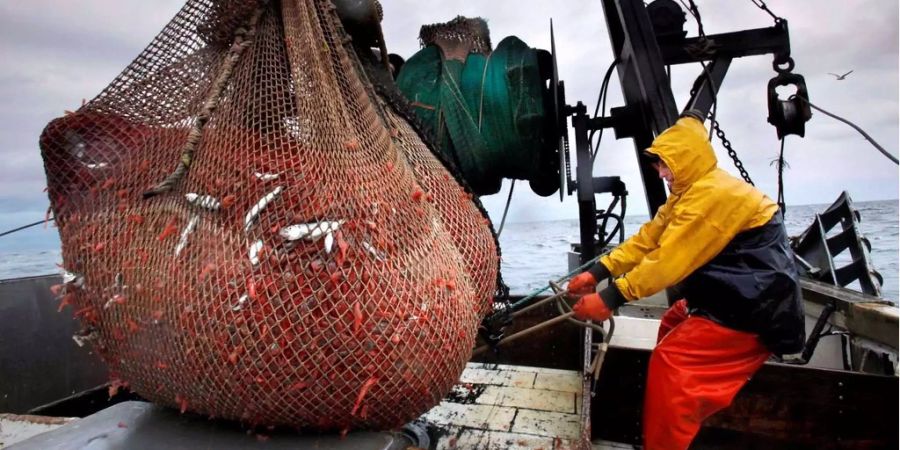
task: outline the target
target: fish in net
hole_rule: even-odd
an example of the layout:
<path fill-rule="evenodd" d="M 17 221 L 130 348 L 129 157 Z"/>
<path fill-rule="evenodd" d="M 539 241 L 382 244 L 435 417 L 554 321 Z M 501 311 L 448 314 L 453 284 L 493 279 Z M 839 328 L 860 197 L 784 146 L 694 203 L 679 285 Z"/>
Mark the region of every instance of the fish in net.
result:
<path fill-rule="evenodd" d="M 499 248 L 487 214 L 451 165 L 434 152 L 372 53 L 361 52 L 343 28 L 330 0 L 230 1 L 189 0 L 140 55 L 96 97 L 73 113 L 50 122 L 40 137 L 51 203 L 63 245 L 64 284 L 54 287 L 62 302 L 85 326 L 80 338 L 89 341 L 108 364 L 114 388 L 125 385 L 148 400 L 192 412 L 263 425 L 280 425 L 321 430 L 396 428 L 437 404 L 455 383 L 471 353 L 479 322 L 490 309 L 499 285 Z"/>

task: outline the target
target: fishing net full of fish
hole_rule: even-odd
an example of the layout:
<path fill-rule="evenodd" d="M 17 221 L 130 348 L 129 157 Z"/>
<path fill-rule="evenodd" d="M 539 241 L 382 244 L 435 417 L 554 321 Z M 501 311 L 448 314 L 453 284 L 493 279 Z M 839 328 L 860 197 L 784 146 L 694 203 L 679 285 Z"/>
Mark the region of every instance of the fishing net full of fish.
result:
<path fill-rule="evenodd" d="M 328 430 L 398 427 L 436 404 L 457 380 L 471 352 L 480 320 L 490 308 L 498 281 L 498 248 L 488 217 L 452 169 L 437 158 L 396 98 L 388 98 L 389 83 L 374 83 L 370 53 L 360 57 L 329 0 L 229 1 L 189 0 L 154 40 L 106 89 L 75 112 L 50 122 L 40 138 L 52 208 L 63 243 L 64 284 L 55 287 L 63 308 L 73 312 L 85 327 L 75 339 L 92 343 L 108 364 L 115 388 L 125 385 L 147 399 L 188 411 L 257 424 Z"/>

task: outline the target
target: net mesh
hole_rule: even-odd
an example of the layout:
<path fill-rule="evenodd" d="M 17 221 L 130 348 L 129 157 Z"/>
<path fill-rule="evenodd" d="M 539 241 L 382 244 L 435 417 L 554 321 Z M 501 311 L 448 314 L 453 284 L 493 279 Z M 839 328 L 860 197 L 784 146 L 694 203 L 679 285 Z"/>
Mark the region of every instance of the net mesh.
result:
<path fill-rule="evenodd" d="M 441 45 L 446 53 L 448 45 L 464 46 L 466 51 L 462 55 L 464 60 L 467 53 L 472 52 L 486 55 L 491 52 L 491 43 L 489 29 L 485 20 L 479 17 L 469 18 L 462 16 L 458 16 L 449 22 L 425 25 L 420 28 L 419 42 L 424 47 L 430 45 Z"/>
<path fill-rule="evenodd" d="M 40 138 L 50 197 L 63 245 L 65 284 L 57 287 L 62 309 L 69 308 L 86 325 L 79 338 L 90 341 L 109 365 L 115 387 L 125 384 L 145 398 L 184 410 L 258 424 L 330 430 L 398 427 L 436 404 L 456 381 L 470 355 L 480 318 L 489 310 L 498 281 L 499 252 L 488 218 L 453 170 L 435 156 L 396 97 L 384 96 L 386 86 L 373 84 L 328 0 L 289 0 L 267 2 L 190 0 L 142 53 L 104 91 L 73 114 L 51 121 Z"/>

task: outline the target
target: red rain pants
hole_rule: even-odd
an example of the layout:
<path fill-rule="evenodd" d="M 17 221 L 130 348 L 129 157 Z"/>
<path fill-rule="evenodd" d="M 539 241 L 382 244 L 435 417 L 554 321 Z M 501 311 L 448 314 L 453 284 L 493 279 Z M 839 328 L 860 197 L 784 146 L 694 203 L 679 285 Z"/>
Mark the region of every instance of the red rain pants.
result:
<path fill-rule="evenodd" d="M 656 347 L 652 353 L 649 366 L 643 418 L 645 450 L 686 449 L 699 430 L 703 421 L 716 412 L 728 406 L 752 374 L 756 372 L 771 354 L 753 334 L 729 329 L 704 318 L 688 316 L 685 300 L 681 300 L 672 305 L 662 318 Z"/>

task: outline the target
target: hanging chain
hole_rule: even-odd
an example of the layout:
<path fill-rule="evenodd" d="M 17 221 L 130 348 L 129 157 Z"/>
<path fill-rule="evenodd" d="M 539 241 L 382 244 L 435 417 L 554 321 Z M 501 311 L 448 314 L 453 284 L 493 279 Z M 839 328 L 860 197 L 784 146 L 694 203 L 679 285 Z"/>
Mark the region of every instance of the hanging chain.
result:
<path fill-rule="evenodd" d="M 763 0 L 751 0 L 753 4 L 770 15 L 774 20 L 777 24 L 785 20 L 784 19 L 774 14 L 767 6 Z"/>
<path fill-rule="evenodd" d="M 755 186 L 750 177 L 743 164 L 739 158 L 735 150 L 732 148 L 731 143 L 726 137 L 724 132 L 720 127 L 718 121 L 711 119 L 712 126 L 717 136 L 722 142 L 722 144 L 732 159 L 736 168 L 738 169 L 743 179 L 749 184 Z"/>
<path fill-rule="evenodd" d="M 749 184 L 755 186 L 750 177 L 743 164 L 739 158 L 736 152 L 732 147 L 730 142 L 725 135 L 719 124 L 715 119 L 714 115 L 710 114 L 708 118 L 710 119 L 713 130 L 732 159 L 736 168 L 738 169 L 743 179 Z M 695 96 L 700 84 L 703 74 L 696 81 L 690 92 L 692 98 Z"/>

